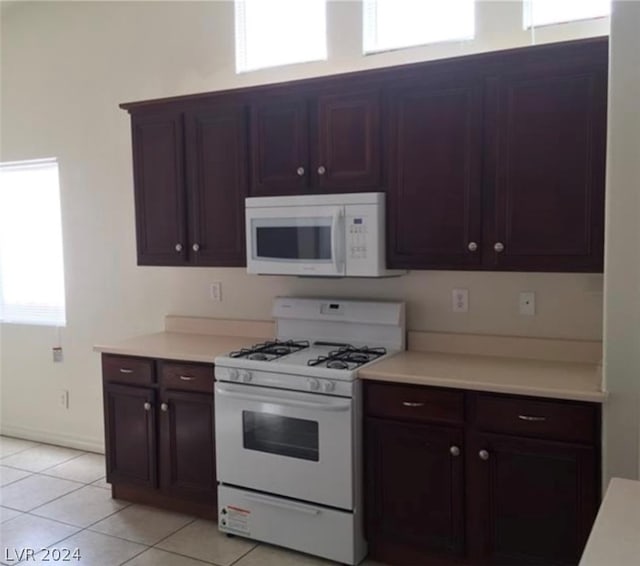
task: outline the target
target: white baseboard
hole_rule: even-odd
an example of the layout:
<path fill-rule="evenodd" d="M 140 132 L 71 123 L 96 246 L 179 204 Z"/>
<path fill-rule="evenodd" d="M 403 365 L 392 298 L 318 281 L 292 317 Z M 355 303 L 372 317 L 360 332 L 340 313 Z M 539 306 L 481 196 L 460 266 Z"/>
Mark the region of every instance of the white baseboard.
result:
<path fill-rule="evenodd" d="M 104 454 L 104 440 L 85 436 L 64 434 L 25 427 L 1 424 L 0 427 L 0 434 L 12 437 L 66 447 L 97 453 Z"/>

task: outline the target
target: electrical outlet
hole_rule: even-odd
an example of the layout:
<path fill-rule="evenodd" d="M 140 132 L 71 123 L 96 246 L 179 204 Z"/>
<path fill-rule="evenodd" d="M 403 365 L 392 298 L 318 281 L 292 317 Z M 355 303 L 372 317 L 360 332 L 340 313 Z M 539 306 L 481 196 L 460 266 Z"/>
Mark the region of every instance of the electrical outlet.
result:
<path fill-rule="evenodd" d="M 453 312 L 468 312 L 469 301 L 468 290 L 466 289 L 452 289 L 452 308 Z"/>
<path fill-rule="evenodd" d="M 519 314 L 527 316 L 531 316 L 535 315 L 535 292 L 521 292 L 519 296 Z"/>
<path fill-rule="evenodd" d="M 63 389 L 58 391 L 58 404 L 60 408 L 65 409 L 65 410 L 69 408 L 69 394 L 68 390 Z"/>
<path fill-rule="evenodd" d="M 53 358 L 53 362 L 62 362 L 63 360 L 63 352 L 62 347 L 53 347 L 52 350 Z"/>
<path fill-rule="evenodd" d="M 222 302 L 222 291 L 221 282 L 213 282 L 210 286 L 210 295 L 211 299 L 215 302 Z"/>

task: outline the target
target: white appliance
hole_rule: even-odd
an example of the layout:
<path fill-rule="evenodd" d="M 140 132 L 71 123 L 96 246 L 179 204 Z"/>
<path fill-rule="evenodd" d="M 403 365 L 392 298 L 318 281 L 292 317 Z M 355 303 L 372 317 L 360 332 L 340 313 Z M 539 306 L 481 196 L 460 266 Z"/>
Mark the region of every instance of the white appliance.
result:
<path fill-rule="evenodd" d="M 386 269 L 385 254 L 385 193 L 341 194 L 270 197 L 254 197 L 245 199 L 247 267 L 247 273 L 341 277 L 345 276 L 374 277 L 397 275 L 405 272 Z"/>
<path fill-rule="evenodd" d="M 277 332 L 276 340 L 246 348 L 215 358 L 215 406 L 219 520 L 218 524 L 221 531 L 291 548 L 347 564 L 358 564 L 367 553 L 363 532 L 361 389 L 357 376 L 358 368 L 396 353 L 405 348 L 405 305 L 401 303 L 324 299 L 276 298 L 273 309 Z"/>

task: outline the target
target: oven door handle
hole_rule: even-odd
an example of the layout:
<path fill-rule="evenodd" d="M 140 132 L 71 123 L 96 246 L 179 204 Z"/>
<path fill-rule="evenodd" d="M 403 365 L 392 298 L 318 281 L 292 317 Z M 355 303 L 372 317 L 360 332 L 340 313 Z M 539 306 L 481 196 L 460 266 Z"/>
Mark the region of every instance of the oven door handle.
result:
<path fill-rule="evenodd" d="M 311 408 L 326 411 L 345 411 L 351 409 L 351 400 L 345 399 L 340 401 L 324 402 L 317 402 L 297 400 L 268 395 L 257 395 L 225 389 L 219 385 L 216 385 L 214 394 L 242 400 L 253 401 L 263 403 L 269 403 L 282 405 L 301 408 Z"/>
<path fill-rule="evenodd" d="M 317 515 L 320 513 L 320 509 L 313 507 L 296 503 L 274 500 L 254 494 L 245 494 L 244 497 L 248 500 L 270 506 L 303 513 L 311 515 Z"/>

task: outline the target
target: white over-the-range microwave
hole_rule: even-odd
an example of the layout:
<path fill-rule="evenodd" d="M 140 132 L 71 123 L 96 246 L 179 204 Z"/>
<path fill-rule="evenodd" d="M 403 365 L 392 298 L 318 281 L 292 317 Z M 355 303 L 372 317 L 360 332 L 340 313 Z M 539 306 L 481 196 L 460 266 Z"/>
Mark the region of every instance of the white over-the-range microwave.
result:
<path fill-rule="evenodd" d="M 247 198 L 245 202 L 247 267 L 248 273 L 308 276 L 344 277 L 379 277 L 399 275 L 405 272 L 386 269 L 385 252 L 385 193 L 354 193 L 345 194 L 315 195 Z"/>

